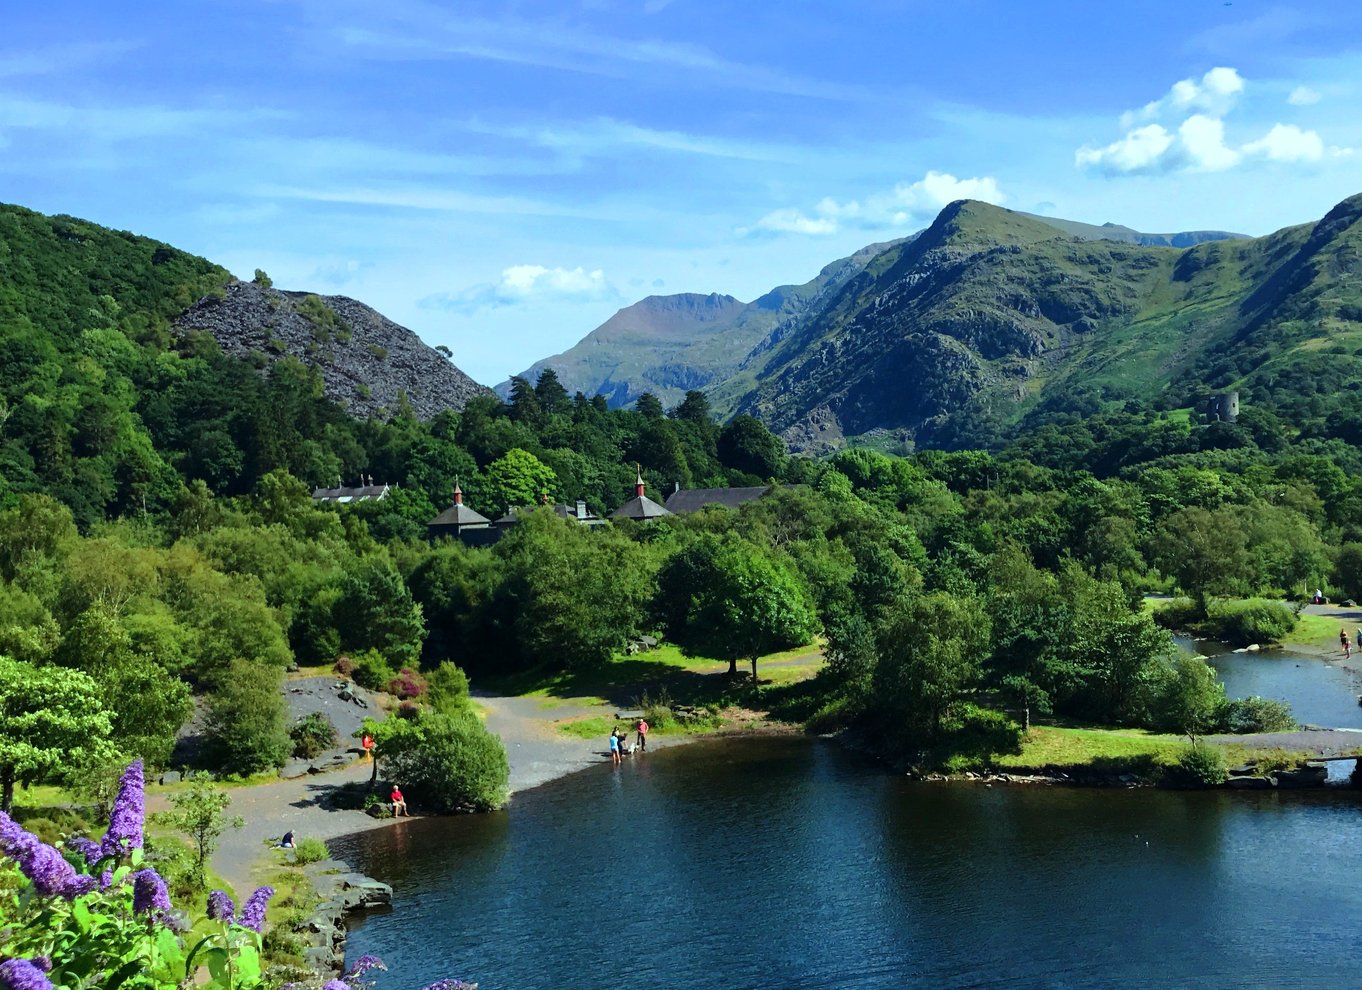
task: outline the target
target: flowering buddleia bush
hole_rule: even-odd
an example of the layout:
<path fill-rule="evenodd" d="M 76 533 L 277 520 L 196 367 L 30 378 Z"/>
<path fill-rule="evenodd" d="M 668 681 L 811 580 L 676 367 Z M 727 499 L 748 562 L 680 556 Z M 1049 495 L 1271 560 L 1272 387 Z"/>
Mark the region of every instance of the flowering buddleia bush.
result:
<path fill-rule="evenodd" d="M 108 829 L 101 842 L 76 837 L 59 846 L 48 845 L 0 811 L 0 875 L 0 915 L 0 990 L 198 990 L 262 990 L 268 986 L 261 967 L 261 932 L 273 887 L 260 887 L 243 904 L 239 914 L 227 893 L 213 890 L 207 897 L 204 918 L 189 939 L 190 919 L 172 905 L 164 879 L 144 861 L 144 778 L 140 759 L 125 771 Z M 375 956 L 362 956 L 343 979 L 327 981 L 323 990 L 370 990 L 369 972 L 386 968 Z M 443 979 L 426 990 L 475 990 L 476 984 Z"/>

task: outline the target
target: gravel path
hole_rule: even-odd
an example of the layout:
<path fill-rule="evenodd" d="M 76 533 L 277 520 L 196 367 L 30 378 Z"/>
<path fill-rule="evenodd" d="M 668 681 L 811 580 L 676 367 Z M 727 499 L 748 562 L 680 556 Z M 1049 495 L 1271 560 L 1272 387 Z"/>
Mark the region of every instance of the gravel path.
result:
<path fill-rule="evenodd" d="M 1332 729 L 1307 729 L 1298 731 L 1277 733 L 1226 734 L 1203 737 L 1206 741 L 1221 744 L 1268 748 L 1278 748 L 1289 751 L 1309 751 L 1323 757 L 1336 756 L 1346 753 L 1350 754 L 1362 748 L 1362 730 Z"/>
<path fill-rule="evenodd" d="M 268 852 L 285 832 L 292 830 L 297 838 L 314 837 L 326 840 L 371 829 L 399 826 L 409 819 L 375 819 L 357 810 L 340 810 L 327 807 L 326 796 L 338 786 L 370 778 L 373 766 L 365 759 L 338 770 L 289 780 L 280 780 L 232 789 L 228 815 L 240 815 L 245 821 L 244 827 L 224 834 L 213 857 L 213 868 L 233 887 L 240 898 L 264 880 L 258 869 L 285 854 Z M 552 702 L 530 697 L 510 697 L 475 693 L 474 698 L 483 711 L 488 728 L 502 739 L 507 751 L 512 795 L 564 775 L 609 761 L 607 739 L 585 740 L 564 733 L 553 723 L 583 717 L 614 716 L 617 710 L 610 706 Z M 652 737 L 649 746 L 654 749 L 686 742 L 689 736 Z M 169 806 L 164 795 L 152 795 L 148 801 L 150 810 L 163 810 Z"/>

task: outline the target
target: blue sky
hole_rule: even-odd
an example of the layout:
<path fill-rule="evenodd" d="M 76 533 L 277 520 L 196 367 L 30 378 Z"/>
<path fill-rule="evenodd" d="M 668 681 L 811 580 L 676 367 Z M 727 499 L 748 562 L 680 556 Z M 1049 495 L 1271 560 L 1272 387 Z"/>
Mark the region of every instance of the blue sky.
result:
<path fill-rule="evenodd" d="M 1349 2 L 997 2 L 718 3 L 711 0 L 600 0 L 482 4 L 330 0 L 145 0 L 136 4 L 58 1 L 7 9 L 0 38 L 0 201 L 74 215 L 165 240 L 220 262 L 245 278 L 264 267 L 279 287 L 355 296 L 452 351 L 457 365 L 489 385 L 571 345 L 621 307 L 651 293 L 723 291 L 748 300 L 779 284 L 800 282 L 863 245 L 920 229 L 950 199 L 973 196 L 1023 210 L 1153 231 L 1214 228 L 1257 234 L 1317 218 L 1341 198 L 1362 191 L 1362 5 Z"/>

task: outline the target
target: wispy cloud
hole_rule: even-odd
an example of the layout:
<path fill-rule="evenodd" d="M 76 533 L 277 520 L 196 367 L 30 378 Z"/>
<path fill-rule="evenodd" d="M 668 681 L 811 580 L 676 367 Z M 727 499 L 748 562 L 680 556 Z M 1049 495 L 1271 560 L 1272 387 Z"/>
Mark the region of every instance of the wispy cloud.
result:
<path fill-rule="evenodd" d="M 831 235 L 846 227 L 865 230 L 902 229 L 928 219 L 950 202 L 961 199 L 976 199 L 1000 205 L 1006 198 L 995 178 L 986 176 L 961 179 L 948 173 L 929 171 L 923 178 L 911 183 L 900 183 L 890 191 L 873 194 L 863 199 L 840 202 L 830 197 L 823 199 L 808 213 L 792 208 L 784 208 L 768 213 L 751 225 L 737 228 L 737 235 L 772 234 Z"/>
<path fill-rule="evenodd" d="M 562 21 L 534 21 L 511 17 L 496 20 L 454 15 L 429 5 L 412 4 L 389 14 L 389 24 L 374 28 L 372 12 L 366 9 L 364 20 L 332 27 L 333 36 L 350 49 L 373 59 L 463 58 L 505 62 L 610 77 L 656 76 L 660 73 L 681 73 L 689 85 L 710 85 L 832 100 L 863 100 L 873 94 L 867 87 L 804 77 L 754 63 L 727 59 L 700 45 L 603 33 Z"/>
<path fill-rule="evenodd" d="M 0 127 L 80 133 L 107 142 L 125 142 L 154 137 L 175 136 L 211 128 L 219 130 L 269 120 L 287 119 L 288 113 L 267 108 L 239 109 L 224 107 L 196 107 L 184 108 L 149 104 L 114 106 L 68 104 L 0 94 Z"/>
<path fill-rule="evenodd" d="M 474 122 L 465 126 L 472 132 L 520 140 L 546 149 L 584 156 L 596 156 L 616 151 L 645 149 L 699 156 L 763 162 L 797 162 L 806 154 L 806 149 L 646 127 L 610 118 L 599 118 L 570 125 L 558 123 L 543 126 L 515 127 Z"/>
<path fill-rule="evenodd" d="M 23 51 L 0 51 L 0 78 L 8 78 L 69 73 L 75 68 L 87 65 L 105 63 L 140 47 L 139 43 L 128 41 L 100 41 L 96 42 L 77 42 L 27 49 Z"/>
<path fill-rule="evenodd" d="M 448 310 L 465 314 L 533 302 L 598 300 L 618 297 L 619 293 L 606 279 L 603 270 L 552 268 L 536 265 L 517 265 L 504 269 L 499 282 L 474 285 L 456 292 L 435 294 L 424 298 L 417 304 L 423 308 Z"/>
<path fill-rule="evenodd" d="M 1305 85 L 1299 85 L 1292 90 L 1287 99 L 1288 104 L 1295 106 L 1306 106 L 1318 103 L 1322 98 L 1319 92 Z"/>
<path fill-rule="evenodd" d="M 276 184 L 262 184 L 251 190 L 256 197 L 286 199 L 380 207 L 393 207 L 420 211 L 504 215 L 576 217 L 590 219 L 610 219 L 601 214 L 565 205 L 510 196 L 493 196 L 462 192 L 434 186 L 406 185 L 387 187 L 371 185 L 316 187 Z"/>

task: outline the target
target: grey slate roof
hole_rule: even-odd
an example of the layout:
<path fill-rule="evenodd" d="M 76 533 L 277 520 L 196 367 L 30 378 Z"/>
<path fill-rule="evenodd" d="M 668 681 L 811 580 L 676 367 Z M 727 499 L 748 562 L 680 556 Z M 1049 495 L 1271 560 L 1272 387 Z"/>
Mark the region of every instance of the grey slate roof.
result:
<path fill-rule="evenodd" d="M 390 490 L 387 484 L 380 485 L 367 485 L 354 487 L 318 488 L 313 490 L 312 497 L 314 501 L 346 503 L 362 501 L 375 501 L 384 499 Z"/>
<path fill-rule="evenodd" d="M 611 520 L 626 519 L 644 520 L 658 518 L 673 514 L 665 507 L 657 503 L 645 495 L 636 495 L 625 502 L 610 515 Z"/>
<path fill-rule="evenodd" d="M 429 527 L 446 527 L 461 528 L 473 526 L 485 526 L 490 525 L 490 520 L 462 502 L 450 506 L 429 523 Z"/>
<path fill-rule="evenodd" d="M 769 486 L 753 487 L 690 489 L 680 489 L 672 493 L 666 500 L 666 508 L 673 513 L 682 514 L 693 512 L 709 505 L 720 505 L 732 508 L 761 497 L 771 490 Z"/>

